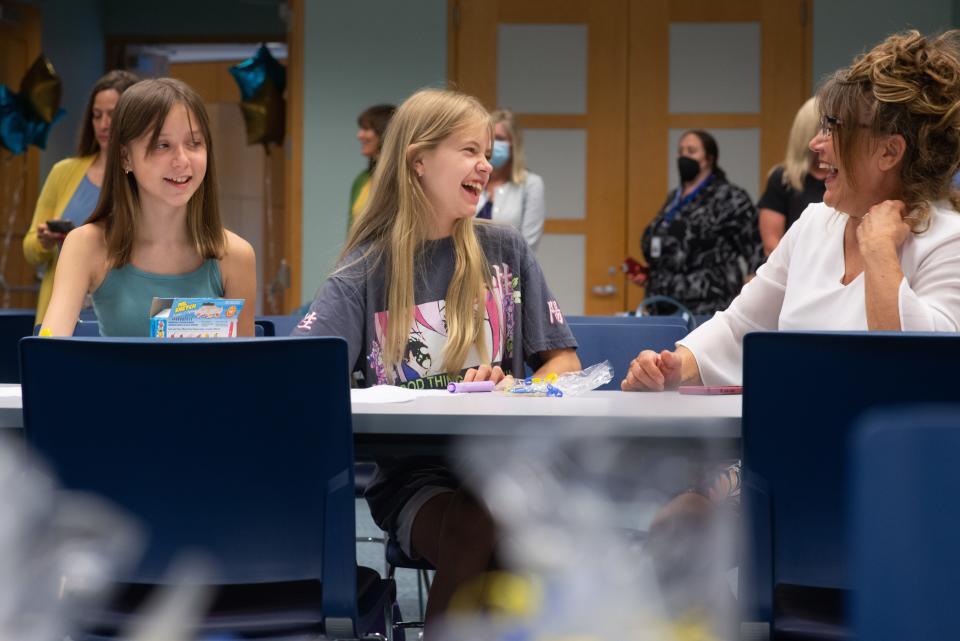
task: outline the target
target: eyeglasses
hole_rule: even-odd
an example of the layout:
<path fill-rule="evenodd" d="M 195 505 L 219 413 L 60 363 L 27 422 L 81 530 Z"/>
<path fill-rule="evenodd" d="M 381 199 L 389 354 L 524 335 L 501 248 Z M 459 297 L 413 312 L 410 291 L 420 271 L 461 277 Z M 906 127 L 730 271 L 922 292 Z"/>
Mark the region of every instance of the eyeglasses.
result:
<path fill-rule="evenodd" d="M 820 117 L 819 131 L 822 136 L 831 137 L 835 131 L 842 123 L 841 119 L 830 115 L 824 115 Z"/>
<path fill-rule="evenodd" d="M 828 137 L 832 137 L 838 127 L 845 124 L 840 118 L 828 115 L 824 115 L 820 117 L 819 126 L 819 133 L 823 136 Z M 870 125 L 862 123 L 857 123 L 852 127 L 867 129 L 873 129 Z"/>

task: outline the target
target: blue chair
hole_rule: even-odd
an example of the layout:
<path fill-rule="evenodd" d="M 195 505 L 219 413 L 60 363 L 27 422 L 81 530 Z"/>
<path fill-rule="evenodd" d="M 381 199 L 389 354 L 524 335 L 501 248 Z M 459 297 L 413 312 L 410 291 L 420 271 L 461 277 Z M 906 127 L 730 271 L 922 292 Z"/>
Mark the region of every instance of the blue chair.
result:
<path fill-rule="evenodd" d="M 689 325 L 682 317 L 678 316 L 574 316 L 566 315 L 564 318 L 568 324 L 613 324 L 617 325 L 621 324 L 628 325 L 677 325 L 685 328 Z"/>
<path fill-rule="evenodd" d="M 73 336 L 76 337 L 100 337 L 99 324 L 97 320 L 89 320 L 79 319 L 74 329 Z M 33 327 L 32 334 L 34 336 L 38 336 L 42 326 L 38 324 Z"/>
<path fill-rule="evenodd" d="M 340 338 L 271 338 L 222 341 L 194 340 L 31 338 L 21 341 L 25 439 L 48 461 L 66 487 L 102 494 L 140 518 L 150 534 L 144 559 L 123 578 L 124 588 L 111 608 L 95 614 L 96 633 L 106 636 L 128 624 L 144 593 L 162 581 L 171 560 L 185 549 L 199 550 L 212 559 L 216 570 L 211 582 L 219 588 L 211 610 L 202 621 L 198 636 L 225 634 L 238 637 L 318 634 L 345 639 L 367 636 L 379 621 L 390 623 L 395 584 L 356 564 L 353 447 L 346 343 Z M 50 402 L 50 390 L 56 390 L 56 402 Z"/>
<path fill-rule="evenodd" d="M 627 374 L 630 362 L 644 349 L 652 349 L 658 351 L 665 349 L 674 349 L 676 341 L 682 339 L 687 333 L 686 324 L 618 323 L 582 323 L 571 321 L 568 317 L 567 322 L 578 343 L 577 353 L 583 368 L 608 359 L 614 368 L 613 380 L 598 389 L 605 390 L 619 390 L 621 381 Z"/>
<path fill-rule="evenodd" d="M 28 309 L 0 309 L 0 383 L 20 383 L 18 344 L 21 338 L 31 335 L 36 311 Z"/>
<path fill-rule="evenodd" d="M 909 406 L 870 414 L 863 420 L 851 454 L 852 516 L 849 544 L 855 586 L 852 613 L 857 638 L 873 641 L 899 641 L 905 639 L 952 639 L 957 633 L 957 617 L 953 610 L 957 588 L 957 570 L 960 566 L 960 512 L 954 508 L 960 488 L 960 404 Z"/>
<path fill-rule="evenodd" d="M 275 326 L 273 321 L 258 317 L 255 320 L 255 336 L 270 337 L 276 336 Z"/>
<path fill-rule="evenodd" d="M 960 359 L 960 336 L 947 334 L 786 332 L 749 333 L 744 339 L 743 454 L 743 506 L 747 531 L 740 575 L 740 599 L 746 623 L 772 627 L 772 639 L 840 639 L 851 635 L 844 604 L 852 582 L 849 557 L 846 551 L 848 508 L 846 495 L 848 438 L 856 418 L 865 410 L 905 402 L 932 402 L 956 400 L 958 394 L 953 375 L 954 363 Z"/>
<path fill-rule="evenodd" d="M 289 336 L 293 330 L 302 318 L 302 315 L 266 315 L 257 317 L 257 321 L 262 321 L 272 323 L 276 336 Z"/>

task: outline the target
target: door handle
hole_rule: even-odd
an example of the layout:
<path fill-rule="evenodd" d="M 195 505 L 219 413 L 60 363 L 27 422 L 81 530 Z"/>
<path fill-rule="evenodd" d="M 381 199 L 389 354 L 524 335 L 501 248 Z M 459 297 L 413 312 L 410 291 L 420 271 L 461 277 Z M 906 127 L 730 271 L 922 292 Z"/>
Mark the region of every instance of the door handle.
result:
<path fill-rule="evenodd" d="M 607 297 L 614 296 L 617 292 L 617 286 L 610 284 L 606 285 L 597 285 L 592 287 L 592 292 L 594 295 Z"/>

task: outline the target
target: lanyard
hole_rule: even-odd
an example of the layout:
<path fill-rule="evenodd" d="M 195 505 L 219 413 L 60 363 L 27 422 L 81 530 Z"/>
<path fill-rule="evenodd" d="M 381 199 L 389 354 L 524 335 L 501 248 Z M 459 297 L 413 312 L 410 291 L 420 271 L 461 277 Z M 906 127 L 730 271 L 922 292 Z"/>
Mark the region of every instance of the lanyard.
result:
<path fill-rule="evenodd" d="M 664 222 L 671 223 L 676 216 L 679 210 L 696 198 L 701 191 L 713 182 L 714 175 L 712 174 L 705 179 L 690 193 L 681 199 L 682 188 L 678 188 L 675 193 L 675 198 L 663 216 Z"/>

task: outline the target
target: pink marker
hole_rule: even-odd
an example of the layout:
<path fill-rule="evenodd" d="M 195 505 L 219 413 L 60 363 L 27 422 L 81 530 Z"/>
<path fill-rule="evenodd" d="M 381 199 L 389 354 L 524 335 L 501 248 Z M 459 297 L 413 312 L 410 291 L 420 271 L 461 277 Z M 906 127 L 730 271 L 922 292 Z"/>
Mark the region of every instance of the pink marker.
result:
<path fill-rule="evenodd" d="M 453 382 L 449 383 L 447 388 L 449 392 L 454 393 L 492 392 L 495 388 L 495 382 L 487 380 L 489 381 L 471 382 Z"/>

